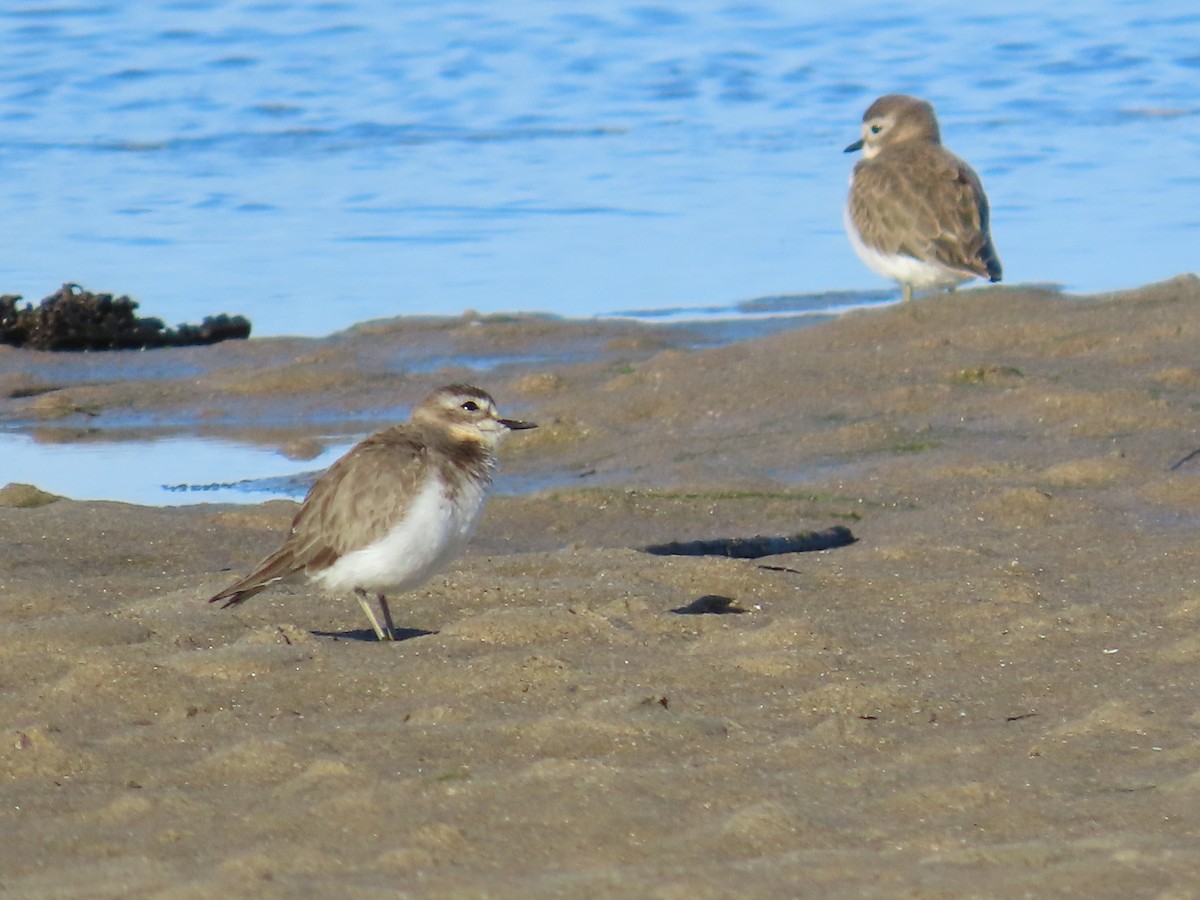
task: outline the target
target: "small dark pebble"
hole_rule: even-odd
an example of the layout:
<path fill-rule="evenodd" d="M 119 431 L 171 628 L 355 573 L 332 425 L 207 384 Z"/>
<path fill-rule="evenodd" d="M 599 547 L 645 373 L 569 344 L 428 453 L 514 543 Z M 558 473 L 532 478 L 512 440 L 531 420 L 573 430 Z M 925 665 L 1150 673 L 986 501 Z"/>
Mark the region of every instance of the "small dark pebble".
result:
<path fill-rule="evenodd" d="M 251 328 L 249 320 L 242 316 L 221 315 L 205 317 L 200 324 L 182 324 L 173 329 L 166 327 L 161 319 L 151 317 L 141 318 L 134 313 L 139 304 L 126 296 L 114 297 L 110 294 L 92 293 L 75 284 L 67 283 L 58 292 L 45 298 L 35 307 L 28 303 L 22 304 L 20 295 L 0 295 L 0 343 L 37 350 L 58 351 L 115 350 L 215 344 L 224 340 L 249 338 Z"/>

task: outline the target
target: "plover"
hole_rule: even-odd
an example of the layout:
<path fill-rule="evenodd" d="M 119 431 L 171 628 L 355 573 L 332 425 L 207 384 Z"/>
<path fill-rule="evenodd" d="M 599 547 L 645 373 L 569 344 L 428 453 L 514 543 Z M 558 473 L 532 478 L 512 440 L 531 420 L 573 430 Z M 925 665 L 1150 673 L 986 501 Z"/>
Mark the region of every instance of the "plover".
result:
<path fill-rule="evenodd" d="M 863 151 L 863 158 L 855 165 L 844 216 L 846 229 L 857 255 L 873 271 L 902 285 L 904 301 L 911 300 L 913 289 L 952 288 L 978 276 L 997 283 L 1002 278 L 1002 267 L 989 233 L 989 204 L 979 177 L 970 166 L 942 146 L 938 124 L 932 105 L 916 97 L 891 93 L 876 100 L 863 114 L 862 137 L 845 148 L 845 152 Z"/>
<path fill-rule="evenodd" d="M 251 573 L 210 599 L 227 607 L 239 604 L 275 583 L 302 573 L 332 594 L 353 591 L 380 641 L 395 639 L 395 629 L 385 593 L 414 589 L 463 550 L 480 515 L 496 462 L 495 449 L 507 431 L 534 428 L 534 423 L 501 418 L 491 397 L 480 388 L 455 383 L 434 391 L 416 407 L 408 423 L 385 428 L 360 442 L 338 460 L 314 483 L 295 517 L 285 542 Z M 368 592 L 375 593 L 385 622 L 382 628 L 368 601 Z"/>

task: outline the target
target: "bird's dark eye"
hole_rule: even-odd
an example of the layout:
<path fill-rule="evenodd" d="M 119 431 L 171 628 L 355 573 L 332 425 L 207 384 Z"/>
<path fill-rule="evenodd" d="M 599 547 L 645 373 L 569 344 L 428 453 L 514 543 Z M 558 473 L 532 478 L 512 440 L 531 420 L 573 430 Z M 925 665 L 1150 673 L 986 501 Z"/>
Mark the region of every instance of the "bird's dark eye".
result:
<path fill-rule="evenodd" d="M 872 134 L 878 134 L 882 130 L 882 126 L 876 124 L 870 125 L 870 130 Z"/>
<path fill-rule="evenodd" d="M 461 405 L 461 408 L 466 411 L 473 412 L 478 411 L 480 407 L 476 402 L 472 400 L 468 400 Z"/>

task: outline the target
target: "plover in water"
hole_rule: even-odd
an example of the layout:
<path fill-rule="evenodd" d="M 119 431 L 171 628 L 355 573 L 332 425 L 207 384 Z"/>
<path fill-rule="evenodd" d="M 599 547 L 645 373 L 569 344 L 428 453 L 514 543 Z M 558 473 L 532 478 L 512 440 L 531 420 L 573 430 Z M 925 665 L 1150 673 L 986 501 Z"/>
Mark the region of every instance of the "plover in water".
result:
<path fill-rule="evenodd" d="M 844 218 L 846 229 L 857 255 L 873 271 L 902 285 L 904 301 L 911 300 L 913 289 L 949 288 L 978 277 L 1000 282 L 1003 270 L 989 233 L 989 205 L 979 177 L 969 165 L 943 147 L 933 106 L 924 100 L 901 94 L 888 94 L 877 99 L 863 114 L 862 137 L 845 148 L 845 152 L 864 151 L 854 169 Z"/>
<path fill-rule="evenodd" d="M 506 432 L 537 427 L 533 423 L 501 418 L 490 395 L 476 387 L 456 383 L 434 391 L 417 406 L 409 421 L 380 431 L 363 440 L 338 460 L 315 482 L 296 515 L 283 546 L 264 560 L 253 572 L 210 599 L 227 607 L 239 604 L 280 580 L 303 574 L 333 594 L 353 591 L 380 640 L 395 640 L 395 629 L 385 594 L 414 589 L 463 550 L 480 516 L 496 462 L 495 449 Z M 369 603 L 368 592 L 376 594 L 384 619 L 382 627 Z"/>

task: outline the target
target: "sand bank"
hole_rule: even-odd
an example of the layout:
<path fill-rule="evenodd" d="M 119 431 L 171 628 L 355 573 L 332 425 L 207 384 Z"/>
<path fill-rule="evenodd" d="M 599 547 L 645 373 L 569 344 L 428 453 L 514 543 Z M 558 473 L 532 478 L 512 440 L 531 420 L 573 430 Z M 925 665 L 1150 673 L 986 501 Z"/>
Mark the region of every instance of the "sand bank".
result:
<path fill-rule="evenodd" d="M 302 587 L 270 592 L 233 611 L 203 601 L 276 544 L 293 504 L 167 509 L 66 501 L 0 509 L 0 893 L 11 897 L 576 896 L 1187 896 L 1200 890 L 1200 545 L 1200 461 L 1169 467 L 1200 445 L 1200 281 L 1188 276 L 1125 294 L 1080 299 L 1016 288 L 967 291 L 709 350 L 661 342 L 652 329 L 601 335 L 602 356 L 580 365 L 547 354 L 476 377 L 508 412 L 544 425 L 505 446 L 507 471 L 570 473 L 569 487 L 493 500 L 469 554 L 423 588 L 392 604 L 409 638 L 392 646 L 370 641 L 355 604 Z M 282 446 L 305 431 L 288 418 L 327 408 L 380 419 L 437 383 L 471 375 L 450 365 L 419 373 L 387 370 L 388 346 L 414 337 L 397 321 L 314 342 L 276 340 L 168 352 L 195 365 L 186 377 L 133 375 L 60 385 L 26 358 L 0 352 L 5 417 L 58 408 L 57 428 L 111 416 L 214 423 L 281 409 L 254 434 Z M 847 525 L 859 540 L 836 550 L 743 560 L 644 554 L 646 544 L 822 529 Z M 461 326 L 484 348 L 539 338 L 499 321 Z"/>

